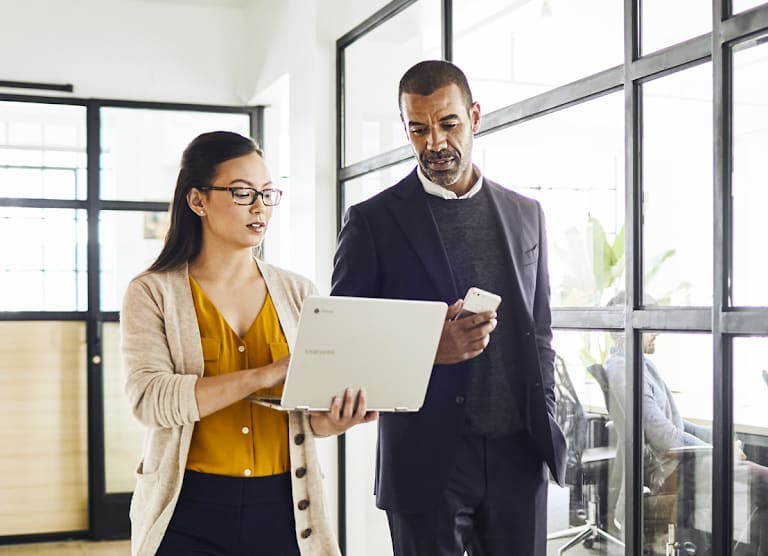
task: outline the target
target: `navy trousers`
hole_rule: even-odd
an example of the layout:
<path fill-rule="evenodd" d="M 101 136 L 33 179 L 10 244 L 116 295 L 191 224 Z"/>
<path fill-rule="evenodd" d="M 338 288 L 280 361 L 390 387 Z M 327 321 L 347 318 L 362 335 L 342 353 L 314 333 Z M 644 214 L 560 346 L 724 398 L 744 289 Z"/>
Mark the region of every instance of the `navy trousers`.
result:
<path fill-rule="evenodd" d="M 464 435 L 445 488 L 437 506 L 429 512 L 413 514 L 387 511 L 395 556 L 463 556 L 465 549 L 469 556 L 546 556 L 546 520 L 547 476 L 543 462 L 528 433 L 513 435 L 495 438 L 473 435 Z"/>
<path fill-rule="evenodd" d="M 207 474 L 186 470 L 179 499 L 157 555 L 164 556 L 300 556 L 296 537 L 291 486 L 289 473 L 264 477 L 242 478 Z"/>

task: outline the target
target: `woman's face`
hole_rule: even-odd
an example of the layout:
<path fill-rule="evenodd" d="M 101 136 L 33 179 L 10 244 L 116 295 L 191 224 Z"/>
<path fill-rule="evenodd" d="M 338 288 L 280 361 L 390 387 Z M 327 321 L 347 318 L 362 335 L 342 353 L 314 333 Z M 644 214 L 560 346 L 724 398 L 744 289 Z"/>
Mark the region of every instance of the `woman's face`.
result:
<path fill-rule="evenodd" d="M 188 197 L 190 207 L 202 217 L 204 243 L 230 244 L 234 247 L 257 247 L 263 242 L 272 213 L 273 207 L 264 205 L 262 196 L 258 196 L 252 205 L 235 204 L 232 191 L 218 190 L 207 190 L 200 192 L 194 188 Z M 261 191 L 274 188 L 264 159 L 257 153 L 253 153 L 225 161 L 219 165 L 215 176 L 209 186 L 228 188 L 250 188 Z M 247 191 L 240 191 L 238 197 L 247 195 Z"/>

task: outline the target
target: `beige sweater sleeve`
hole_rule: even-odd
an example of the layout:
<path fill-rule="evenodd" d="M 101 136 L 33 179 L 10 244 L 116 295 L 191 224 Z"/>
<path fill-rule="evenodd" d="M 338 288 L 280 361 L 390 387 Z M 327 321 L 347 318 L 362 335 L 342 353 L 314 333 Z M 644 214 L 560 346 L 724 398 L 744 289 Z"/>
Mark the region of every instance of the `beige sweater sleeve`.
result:
<path fill-rule="evenodd" d="M 179 331 L 174 329 L 177 325 L 175 319 L 167 319 L 166 315 L 174 309 L 174 296 L 164 296 L 160 284 L 144 276 L 135 279 L 130 283 L 125 294 L 120 319 L 124 368 L 126 375 L 126 392 L 134 415 L 144 425 L 151 428 L 166 428 L 193 423 L 200 419 L 195 394 L 195 386 L 198 376 L 192 369 L 177 369 L 173 361 L 184 361 L 183 357 L 174 357 L 172 351 L 175 337 L 179 337 Z"/>

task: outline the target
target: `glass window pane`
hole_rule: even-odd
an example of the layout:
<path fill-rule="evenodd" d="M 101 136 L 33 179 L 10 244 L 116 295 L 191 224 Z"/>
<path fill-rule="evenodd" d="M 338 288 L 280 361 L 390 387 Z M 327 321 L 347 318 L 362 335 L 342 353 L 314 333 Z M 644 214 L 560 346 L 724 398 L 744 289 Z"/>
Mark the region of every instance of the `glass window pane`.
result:
<path fill-rule="evenodd" d="M 366 174 L 360 177 L 349 180 L 343 183 L 344 213 L 351 206 L 367 199 L 400 181 L 414 169 L 416 164 L 413 158 L 395 165 Z"/>
<path fill-rule="evenodd" d="M 710 62 L 644 84 L 642 90 L 643 113 L 642 164 L 643 188 L 643 253 L 644 291 L 660 304 L 710 306 L 712 302 L 713 218 L 712 214 L 713 198 L 712 68 Z"/>
<path fill-rule="evenodd" d="M 765 178 L 768 173 L 768 159 L 765 155 L 768 150 L 768 105 L 764 102 L 768 95 L 765 77 L 768 73 L 768 44 L 758 44 L 766 40 L 764 36 L 745 44 L 734 55 L 733 116 L 733 163 L 732 186 L 733 212 L 733 266 L 732 297 L 734 305 L 755 306 L 768 306 L 768 258 L 762 255 L 764 251 L 763 240 L 765 236 L 765 209 L 768 205 L 768 190 L 765 186 Z"/>
<path fill-rule="evenodd" d="M 124 375 L 121 363 L 119 323 L 103 323 L 102 335 L 103 341 L 103 384 L 104 406 L 105 493 L 132 492 L 135 485 L 134 471 L 142 453 L 144 430 L 138 421 L 134 418 L 124 391 Z"/>
<path fill-rule="evenodd" d="M 765 0 L 732 0 L 732 11 L 734 14 L 765 4 Z"/>
<path fill-rule="evenodd" d="M 454 62 L 466 72 L 475 98 L 486 113 L 559 86 L 623 63 L 623 3 L 598 0 L 545 0 L 533 2 L 511 2 L 507 0 L 453 0 Z"/>
<path fill-rule="evenodd" d="M 11 238 L 0 242 L 0 311 L 87 311 L 86 282 L 87 260 L 86 256 L 87 236 L 87 223 L 85 210 L 18 208 L 0 208 L 0 238 Z"/>
<path fill-rule="evenodd" d="M 612 392 L 613 385 L 606 379 L 605 369 L 602 365 L 611 343 L 611 336 L 608 332 L 555 330 L 553 345 L 557 351 L 556 366 L 557 419 L 568 441 L 568 452 L 565 488 L 550 482 L 547 523 L 548 533 L 547 554 L 553 554 L 576 536 L 585 524 L 592 522 L 613 539 L 596 542 L 593 537 L 578 543 L 572 548 L 573 554 L 597 554 L 623 556 L 623 495 L 625 444 L 622 438 L 624 431 L 618 428 L 622 415 L 615 403 L 616 396 Z"/>
<path fill-rule="evenodd" d="M 734 538 L 739 544 L 743 554 L 760 554 L 761 540 L 764 547 L 768 524 L 768 414 L 765 410 L 768 399 L 768 337 L 752 338 L 735 338 L 733 342 L 734 378 L 734 472 Z"/>
<path fill-rule="evenodd" d="M 549 252 L 552 306 L 602 306 L 623 286 L 624 258 L 624 111 L 622 94 L 614 93 L 476 139 L 472 158 L 487 178 L 541 202 L 546 216 Z"/>
<path fill-rule="evenodd" d="M 641 5 L 641 48 L 644 55 L 700 35 L 712 31 L 712 2 L 705 0 L 677 0 L 670 2 L 663 0 L 642 0 Z"/>
<path fill-rule="evenodd" d="M 86 328 L 83 322 L 0 322 L 0 443 L 3 455 L 0 459 L 0 536 L 37 534 L 88 529 L 88 501 Z"/>
<path fill-rule="evenodd" d="M 87 186 L 85 176 L 86 161 L 85 146 L 86 108 L 81 106 L 49 105 L 49 104 L 0 101 L 0 197 L 67 199 L 85 199 Z"/>
<path fill-rule="evenodd" d="M 102 211 L 100 219 L 100 249 L 101 265 L 100 272 L 101 294 L 101 311 L 117 311 L 121 309 L 123 293 L 129 281 L 141 272 L 147 269 L 160 252 L 169 223 L 169 212 Z"/>
<path fill-rule="evenodd" d="M 711 496 L 712 492 L 712 383 L 712 338 L 706 334 L 646 333 L 641 335 L 644 357 L 642 398 L 644 442 L 643 475 L 644 497 L 643 545 L 647 554 L 663 556 L 667 554 L 668 528 L 670 524 L 675 526 L 680 544 L 692 543 L 698 547 L 697 553 L 708 553 L 705 547 L 712 530 Z M 620 376 L 618 370 L 624 368 L 623 337 L 617 337 L 606 367 L 609 377 Z"/>
<path fill-rule="evenodd" d="M 182 152 L 192 139 L 204 132 L 219 130 L 233 131 L 246 136 L 250 134 L 250 117 L 244 114 L 234 114 L 123 108 L 102 108 L 101 113 L 101 198 L 138 201 L 171 201 L 178 173 Z"/>
<path fill-rule="evenodd" d="M 405 71 L 420 60 L 441 58 L 441 8 L 439 0 L 419 0 L 412 5 L 348 46 L 343 52 L 344 60 L 344 166 L 348 165 L 408 143 L 400 120 L 397 95 L 399 81 Z"/>

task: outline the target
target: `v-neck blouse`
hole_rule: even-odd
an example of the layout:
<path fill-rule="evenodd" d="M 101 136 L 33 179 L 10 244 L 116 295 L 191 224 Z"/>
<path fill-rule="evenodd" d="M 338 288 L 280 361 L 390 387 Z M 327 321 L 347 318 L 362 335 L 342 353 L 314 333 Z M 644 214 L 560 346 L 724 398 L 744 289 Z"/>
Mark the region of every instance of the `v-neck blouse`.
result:
<path fill-rule="evenodd" d="M 287 414 L 242 400 L 201 419 L 194 427 L 186 469 L 207 473 L 240 477 L 266 476 L 287 472 L 290 468 Z M 234 331 L 194 279 L 189 279 L 201 337 L 204 360 L 204 376 L 210 377 L 266 365 L 289 354 L 288 345 L 270 295 L 267 295 L 263 306 L 243 338 Z M 282 394 L 282 385 L 258 393 L 278 397 Z"/>

